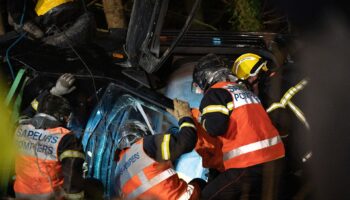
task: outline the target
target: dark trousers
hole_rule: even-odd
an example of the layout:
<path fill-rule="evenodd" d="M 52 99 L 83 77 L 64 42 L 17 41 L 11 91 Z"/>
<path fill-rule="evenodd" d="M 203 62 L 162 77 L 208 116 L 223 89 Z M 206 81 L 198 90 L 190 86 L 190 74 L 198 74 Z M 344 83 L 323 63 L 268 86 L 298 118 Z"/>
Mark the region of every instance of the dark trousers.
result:
<path fill-rule="evenodd" d="M 261 195 L 262 181 L 262 165 L 258 165 L 250 167 L 239 169 L 230 169 L 216 176 L 213 180 L 209 181 L 201 193 L 201 200 L 212 200 L 216 199 L 225 200 L 230 200 L 239 199 L 242 197 L 250 197 L 243 199 L 255 200 L 260 199 Z"/>

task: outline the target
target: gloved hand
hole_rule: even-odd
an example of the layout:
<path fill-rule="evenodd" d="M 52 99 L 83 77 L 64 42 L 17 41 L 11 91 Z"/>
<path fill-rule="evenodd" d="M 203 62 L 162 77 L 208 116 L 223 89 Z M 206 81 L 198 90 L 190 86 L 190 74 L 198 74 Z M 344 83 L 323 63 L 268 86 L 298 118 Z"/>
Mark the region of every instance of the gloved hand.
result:
<path fill-rule="evenodd" d="M 50 90 L 50 93 L 57 96 L 61 96 L 69 93 L 76 89 L 76 88 L 77 87 L 73 86 L 75 79 L 73 75 L 68 73 L 61 75 L 57 81 L 55 86 Z"/>
<path fill-rule="evenodd" d="M 28 33 L 29 35 L 36 39 L 40 39 L 44 37 L 44 33 L 37 25 L 32 22 L 26 22 L 25 24 L 24 22 L 22 29 Z"/>
<path fill-rule="evenodd" d="M 168 112 L 174 116 L 177 120 L 179 120 L 184 117 L 191 117 L 192 115 L 188 102 L 179 100 L 175 98 L 173 101 L 174 106 L 174 110 L 172 109 L 166 109 L 167 111 Z"/>
<path fill-rule="evenodd" d="M 26 21 L 22 26 L 19 24 L 15 23 L 11 15 L 9 13 L 8 18 L 8 23 L 12 26 L 14 27 L 15 31 L 19 32 L 24 31 L 28 33 L 30 37 L 34 38 L 35 39 L 42 39 L 40 38 L 44 37 L 44 33 L 34 22 L 30 21 Z"/>

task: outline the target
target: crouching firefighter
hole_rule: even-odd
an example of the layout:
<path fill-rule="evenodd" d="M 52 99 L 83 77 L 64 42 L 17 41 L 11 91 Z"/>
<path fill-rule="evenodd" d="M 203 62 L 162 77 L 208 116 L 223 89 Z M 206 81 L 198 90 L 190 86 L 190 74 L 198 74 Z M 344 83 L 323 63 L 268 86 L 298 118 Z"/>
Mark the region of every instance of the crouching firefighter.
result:
<path fill-rule="evenodd" d="M 205 92 L 199 107 L 200 117 L 199 122 L 203 129 L 202 131 L 198 131 L 198 141 L 204 145 L 196 146 L 197 152 L 203 157 L 203 164 L 212 167 L 220 173 L 208 183 L 201 193 L 201 199 L 238 199 L 243 196 L 241 195 L 258 198 L 261 192 L 262 168 L 263 164 L 280 158 L 285 156 L 284 146 L 277 130 L 272 124 L 259 99 L 253 92 L 249 90 L 243 85 L 235 83 L 237 79 L 233 76 L 222 58 L 213 54 L 208 54 L 199 60 L 193 72 L 193 87 L 198 92 Z M 207 144 L 207 151 L 204 144 Z"/>
<path fill-rule="evenodd" d="M 51 94 L 57 96 L 62 96 L 66 95 L 70 93 L 76 89 L 76 86 L 74 86 L 75 78 L 72 74 L 66 73 L 65 73 L 58 78 L 54 87 L 53 87 L 49 90 L 43 89 L 39 91 L 39 95 L 31 102 L 30 106 L 26 107 L 21 113 L 20 120 L 19 118 L 19 123 L 23 122 L 31 118 L 37 113 L 39 105 L 44 97 L 49 94 Z"/>
<path fill-rule="evenodd" d="M 15 134 L 15 140 L 19 151 L 15 161 L 16 179 L 14 185 L 14 189 L 16 198 L 27 199 L 83 199 L 84 195 L 83 188 L 82 167 L 84 160 L 84 156 L 81 144 L 78 140 L 69 130 L 65 128 L 71 112 L 71 108 L 67 100 L 62 97 L 49 94 L 44 97 L 38 107 L 38 112 L 33 118 L 20 123 Z"/>
<path fill-rule="evenodd" d="M 175 113 L 178 113 L 180 130 L 178 134 L 161 134 L 151 135 L 149 129 L 145 124 L 139 121 L 131 120 L 125 123 L 120 129 L 121 137 L 118 142 L 119 149 L 116 153 L 117 157 L 116 179 L 117 193 L 124 199 L 153 198 L 163 200 L 174 200 L 199 199 L 200 188 L 203 183 L 202 179 L 194 179 L 188 185 L 184 180 L 180 179 L 175 171 L 172 167 L 172 161 L 176 160 L 182 154 L 192 151 L 196 143 L 196 137 L 195 128 L 188 105 L 186 111 L 181 111 L 181 107 L 184 102 L 174 100 Z"/>

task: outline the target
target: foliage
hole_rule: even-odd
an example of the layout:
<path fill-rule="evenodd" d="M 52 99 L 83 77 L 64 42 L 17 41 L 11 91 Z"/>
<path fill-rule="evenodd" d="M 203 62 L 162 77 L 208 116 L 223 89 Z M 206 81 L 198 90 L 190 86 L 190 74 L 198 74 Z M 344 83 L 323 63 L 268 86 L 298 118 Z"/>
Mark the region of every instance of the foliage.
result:
<path fill-rule="evenodd" d="M 5 100 L 3 95 L 0 95 L 0 123 L 1 121 L 0 130 L 0 145 L 1 147 L 0 156 L 0 195 L 4 195 L 1 192 L 2 192 L 6 191 L 7 185 L 7 181 L 9 180 L 12 169 L 13 160 L 15 153 L 15 149 L 13 145 L 14 143 L 12 139 L 13 139 L 13 124 L 11 121 L 11 113 L 7 106 L 5 104 Z M 0 91 L 4 91 L 4 87 L 0 82 Z"/>
<path fill-rule="evenodd" d="M 228 13 L 229 11 L 231 17 L 230 18 L 229 22 L 232 26 L 233 31 L 261 31 L 263 28 L 263 23 L 261 15 L 261 1 L 259 0 L 232 0 L 232 1 L 228 3 Z"/>

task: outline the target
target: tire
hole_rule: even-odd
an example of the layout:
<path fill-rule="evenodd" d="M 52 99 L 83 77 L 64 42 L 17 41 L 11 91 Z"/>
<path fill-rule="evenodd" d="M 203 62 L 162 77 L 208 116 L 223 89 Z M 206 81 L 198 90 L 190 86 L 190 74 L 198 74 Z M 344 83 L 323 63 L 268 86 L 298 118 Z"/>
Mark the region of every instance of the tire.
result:
<path fill-rule="evenodd" d="M 92 14 L 90 13 L 84 13 L 78 18 L 74 24 L 67 29 L 62 31 L 58 31 L 58 33 L 44 38 L 42 40 L 45 44 L 62 48 L 66 48 L 71 46 L 69 45 L 76 46 L 84 44 L 85 44 L 92 39 L 95 33 L 96 29 L 96 25 L 95 20 Z"/>

